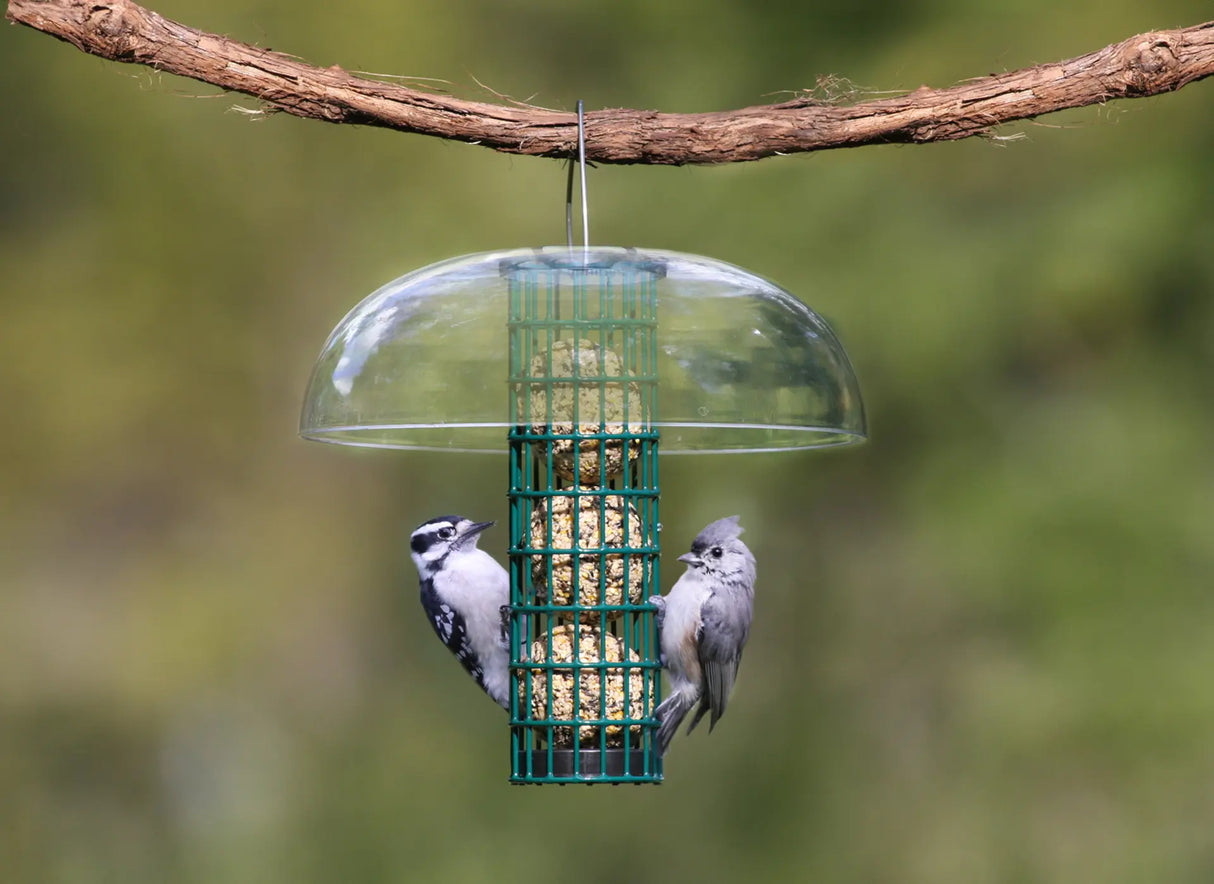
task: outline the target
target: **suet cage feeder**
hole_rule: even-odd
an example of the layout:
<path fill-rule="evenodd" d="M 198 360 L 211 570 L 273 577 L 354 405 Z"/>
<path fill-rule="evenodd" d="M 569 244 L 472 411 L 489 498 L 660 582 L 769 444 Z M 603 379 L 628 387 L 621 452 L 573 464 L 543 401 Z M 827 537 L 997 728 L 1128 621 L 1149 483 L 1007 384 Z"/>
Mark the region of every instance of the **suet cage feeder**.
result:
<path fill-rule="evenodd" d="M 662 454 L 766 451 L 843 445 L 864 439 L 866 426 L 858 385 L 845 351 L 825 321 L 789 292 L 740 268 L 701 256 L 654 250 L 557 246 L 467 255 L 420 269 L 385 285 L 353 309 L 332 332 L 317 362 L 306 395 L 300 431 L 308 439 L 356 446 L 508 454 L 511 683 L 509 780 L 516 783 L 661 782 L 654 712 L 660 698 L 660 662 L 651 596 L 659 592 L 659 449 Z"/>

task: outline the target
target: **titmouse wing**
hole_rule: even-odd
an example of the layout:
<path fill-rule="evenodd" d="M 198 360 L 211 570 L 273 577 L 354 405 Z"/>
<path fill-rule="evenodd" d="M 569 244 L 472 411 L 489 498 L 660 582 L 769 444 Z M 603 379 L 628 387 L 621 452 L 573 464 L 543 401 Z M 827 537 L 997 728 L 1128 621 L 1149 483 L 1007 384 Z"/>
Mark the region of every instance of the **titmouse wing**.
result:
<path fill-rule="evenodd" d="M 701 607 L 701 625 L 698 641 L 698 656 L 702 668 L 707 706 L 711 712 L 710 731 L 724 712 L 736 677 L 744 645 L 747 639 L 750 623 L 749 610 L 735 605 L 729 597 L 712 594 Z M 697 715 L 697 721 L 704 711 L 702 706 Z"/>

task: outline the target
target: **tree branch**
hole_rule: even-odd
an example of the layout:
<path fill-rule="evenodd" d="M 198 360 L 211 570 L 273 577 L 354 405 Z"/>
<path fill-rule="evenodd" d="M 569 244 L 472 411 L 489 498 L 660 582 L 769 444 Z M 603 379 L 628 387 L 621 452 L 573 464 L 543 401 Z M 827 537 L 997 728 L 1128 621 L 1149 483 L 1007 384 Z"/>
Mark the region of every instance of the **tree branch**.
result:
<path fill-rule="evenodd" d="M 1214 73 L 1214 21 L 1192 27 L 1142 34 L 1081 57 L 972 80 L 947 89 L 920 88 L 906 95 L 845 106 L 823 105 L 806 96 L 778 104 L 715 113 L 677 114 L 625 109 L 607 109 L 586 114 L 586 156 L 591 162 L 683 165 L 750 161 L 774 155 L 883 143 L 927 143 L 987 134 L 997 125 L 1070 108 L 1173 91 Z M 8 0 L 7 18 L 57 37 L 86 52 L 116 61 L 137 63 L 256 97 L 271 107 L 306 118 L 376 126 L 478 144 L 506 153 L 565 158 L 576 150 L 576 115 L 531 107 L 512 107 L 462 100 L 353 76 L 338 67 L 314 68 L 288 56 L 178 24 L 126 0 Z"/>

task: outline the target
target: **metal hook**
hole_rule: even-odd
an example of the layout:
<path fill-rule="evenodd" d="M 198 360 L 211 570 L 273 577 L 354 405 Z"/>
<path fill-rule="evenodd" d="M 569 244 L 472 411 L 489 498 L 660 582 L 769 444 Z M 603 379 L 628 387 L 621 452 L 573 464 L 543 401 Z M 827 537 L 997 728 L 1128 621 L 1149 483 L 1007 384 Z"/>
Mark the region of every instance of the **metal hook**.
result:
<path fill-rule="evenodd" d="M 588 216 L 586 175 L 584 109 L 583 102 L 580 98 L 576 104 L 578 125 L 578 151 L 577 162 L 580 168 L 580 179 L 583 243 L 584 249 L 589 249 Z M 567 240 L 568 248 L 573 249 L 573 226 L 572 213 L 573 191 L 573 173 L 574 163 L 571 159 L 567 180 L 566 205 L 566 218 Z"/>

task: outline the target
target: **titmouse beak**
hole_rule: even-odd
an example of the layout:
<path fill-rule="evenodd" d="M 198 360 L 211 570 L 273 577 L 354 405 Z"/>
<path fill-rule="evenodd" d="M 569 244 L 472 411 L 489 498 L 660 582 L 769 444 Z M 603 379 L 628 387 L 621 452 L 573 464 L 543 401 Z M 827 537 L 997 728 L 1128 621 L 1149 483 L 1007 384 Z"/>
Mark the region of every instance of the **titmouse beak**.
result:
<path fill-rule="evenodd" d="M 701 558 L 694 553 L 690 552 L 678 557 L 678 561 L 683 562 L 689 565 L 696 565 L 701 563 Z"/>

